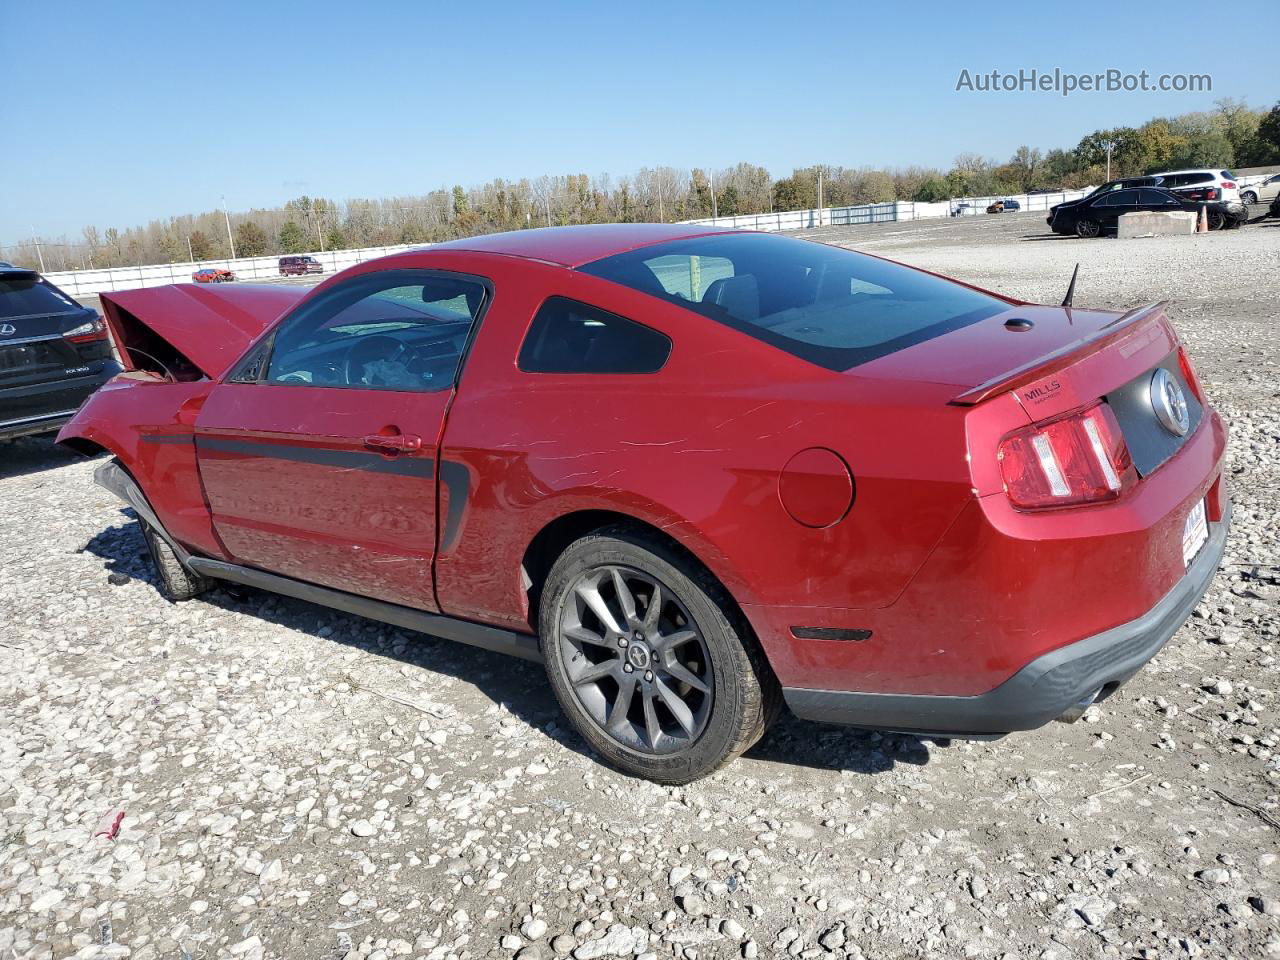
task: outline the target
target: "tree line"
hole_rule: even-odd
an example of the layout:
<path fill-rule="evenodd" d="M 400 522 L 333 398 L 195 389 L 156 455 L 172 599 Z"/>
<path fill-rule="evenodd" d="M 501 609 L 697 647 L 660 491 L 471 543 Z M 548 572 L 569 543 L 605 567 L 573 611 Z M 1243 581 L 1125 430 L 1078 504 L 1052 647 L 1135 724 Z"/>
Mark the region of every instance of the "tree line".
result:
<path fill-rule="evenodd" d="M 336 201 L 302 196 L 281 206 L 226 214 L 222 211 L 183 215 L 123 229 L 85 226 L 81 238 L 31 241 L 0 249 L 0 258 L 55 270 L 223 259 L 241 257 L 439 241 L 482 233 L 541 226 L 610 222 L 667 222 L 723 216 L 904 200 L 941 201 L 960 196 L 990 196 L 1042 189 L 1070 189 L 1104 182 L 1109 149 L 1112 178 L 1174 168 L 1252 166 L 1280 163 L 1280 104 L 1260 111 L 1234 99 L 1222 99 L 1209 111 L 1153 119 L 1140 126 L 1093 131 L 1072 147 L 1042 150 L 1021 145 L 1006 163 L 977 154 L 960 154 L 948 170 L 916 166 L 886 170 L 817 165 L 794 169 L 789 176 L 775 179 L 764 167 L 744 162 L 723 170 L 681 170 L 667 166 L 644 168 L 631 176 L 573 174 L 516 180 L 496 179 L 478 187 L 455 186 L 414 196 Z"/>

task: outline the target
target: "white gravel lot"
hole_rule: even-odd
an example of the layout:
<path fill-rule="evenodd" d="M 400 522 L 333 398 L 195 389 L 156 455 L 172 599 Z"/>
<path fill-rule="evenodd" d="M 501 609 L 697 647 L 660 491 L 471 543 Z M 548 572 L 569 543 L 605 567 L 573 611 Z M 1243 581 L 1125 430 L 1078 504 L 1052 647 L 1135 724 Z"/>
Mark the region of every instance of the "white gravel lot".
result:
<path fill-rule="evenodd" d="M 1207 387 L 1233 428 L 1229 470 L 1236 517 L 1222 573 L 1190 623 L 1142 674 L 1082 721 L 990 743 L 939 744 L 782 720 L 756 748 L 721 774 L 683 789 L 627 779 L 597 764 L 560 718 L 540 668 L 285 599 L 221 591 L 175 606 L 157 596 L 136 522 L 90 480 L 93 467 L 37 439 L 0 451 L 0 957 L 471 958 L 733 957 L 1238 958 L 1280 957 L 1280 725 L 1276 658 L 1280 629 L 1280 223 L 1199 237 L 1128 241 L 1045 240 L 1039 216 L 824 231 L 823 236 L 1035 300 L 1059 301 L 1074 263 L 1082 263 L 1076 303 L 1117 308 L 1167 297 Z"/>

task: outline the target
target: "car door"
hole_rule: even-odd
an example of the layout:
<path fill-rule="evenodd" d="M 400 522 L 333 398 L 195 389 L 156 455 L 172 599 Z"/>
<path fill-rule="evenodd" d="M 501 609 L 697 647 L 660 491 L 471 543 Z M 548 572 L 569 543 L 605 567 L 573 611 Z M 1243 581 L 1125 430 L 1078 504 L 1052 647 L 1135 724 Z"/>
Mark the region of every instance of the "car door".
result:
<path fill-rule="evenodd" d="M 1139 205 L 1143 211 L 1162 212 L 1179 211 L 1182 206 L 1176 196 L 1164 190 L 1149 188 L 1139 190 Z"/>
<path fill-rule="evenodd" d="M 333 286 L 300 304 L 214 388 L 196 420 L 195 441 L 199 468 L 216 532 L 236 562 L 309 582 L 420 609 L 436 610 L 432 566 L 436 545 L 436 450 L 463 356 L 489 296 L 489 284 L 481 278 L 430 270 L 400 269 L 364 273 Z"/>
<path fill-rule="evenodd" d="M 1097 219 L 1104 229 L 1111 230 L 1116 229 L 1119 216 L 1137 209 L 1138 193 L 1137 189 L 1124 189 L 1110 194 L 1103 199 L 1103 203 L 1095 207 Z"/>

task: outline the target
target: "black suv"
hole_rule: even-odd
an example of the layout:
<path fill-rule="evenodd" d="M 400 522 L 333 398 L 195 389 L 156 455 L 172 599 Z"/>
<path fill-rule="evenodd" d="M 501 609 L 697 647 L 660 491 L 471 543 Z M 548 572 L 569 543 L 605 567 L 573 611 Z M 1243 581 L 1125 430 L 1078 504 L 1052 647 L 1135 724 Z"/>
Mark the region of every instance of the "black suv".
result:
<path fill-rule="evenodd" d="M 122 369 L 113 356 L 105 325 L 95 310 L 82 306 L 32 270 L 0 265 L 0 441 L 20 436 L 56 431 L 100 385 Z"/>

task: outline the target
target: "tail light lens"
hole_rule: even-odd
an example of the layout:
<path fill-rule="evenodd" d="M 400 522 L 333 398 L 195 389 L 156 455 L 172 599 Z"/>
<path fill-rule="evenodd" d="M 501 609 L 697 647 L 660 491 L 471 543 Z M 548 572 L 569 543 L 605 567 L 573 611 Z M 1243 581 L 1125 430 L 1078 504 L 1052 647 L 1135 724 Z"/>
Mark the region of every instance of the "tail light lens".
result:
<path fill-rule="evenodd" d="M 64 332 L 63 337 L 70 342 L 78 344 L 99 341 L 107 339 L 107 329 L 101 317 Z"/>
<path fill-rule="evenodd" d="M 998 454 L 1005 489 L 1012 503 L 1021 509 L 1046 509 L 1115 500 L 1137 475 L 1119 426 L 1109 408 L 1101 402 L 1086 409 L 1059 419 L 1019 430 L 1003 439 Z"/>
<path fill-rule="evenodd" d="M 1237 185 L 1232 181 L 1222 181 L 1221 186 L 1226 189 L 1235 189 Z"/>
<path fill-rule="evenodd" d="M 1184 347 L 1180 346 L 1178 353 L 1179 365 L 1184 378 L 1197 400 L 1204 404 L 1205 398 L 1201 384 L 1194 370 Z"/>

